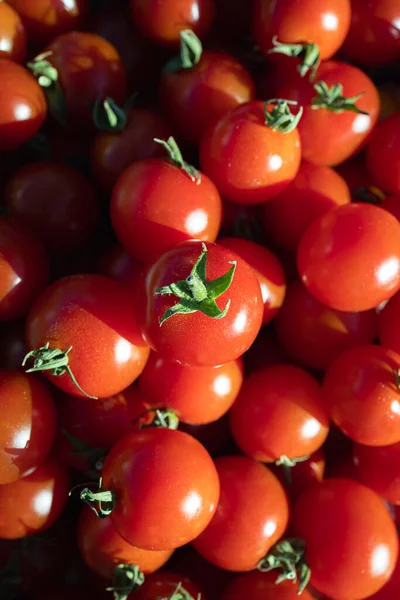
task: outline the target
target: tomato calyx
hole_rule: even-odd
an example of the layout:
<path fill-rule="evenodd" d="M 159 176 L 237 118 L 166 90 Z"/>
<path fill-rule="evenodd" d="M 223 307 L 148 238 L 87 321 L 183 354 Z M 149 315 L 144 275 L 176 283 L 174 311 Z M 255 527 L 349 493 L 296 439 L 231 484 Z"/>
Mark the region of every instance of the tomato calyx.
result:
<path fill-rule="evenodd" d="M 281 571 L 275 582 L 277 584 L 287 580 L 291 581 L 294 583 L 298 582 L 298 595 L 302 593 L 309 582 L 311 575 L 311 571 L 305 560 L 305 544 L 303 540 L 296 538 L 290 538 L 279 542 L 273 546 L 269 554 L 258 562 L 257 569 L 262 572 L 267 572 L 278 569 Z"/>
<path fill-rule="evenodd" d="M 58 70 L 46 59 L 53 54 L 50 50 L 38 55 L 31 61 L 27 63 L 27 67 L 36 79 L 38 83 L 44 90 L 49 108 L 52 115 L 58 122 L 61 126 L 65 127 L 67 120 L 67 110 L 65 97 L 59 82 Z"/>
<path fill-rule="evenodd" d="M 369 115 L 369 113 L 360 109 L 356 106 L 356 102 L 364 95 L 364 92 L 347 98 L 343 96 L 343 88 L 342 84 L 335 84 L 330 87 L 323 81 L 319 81 L 313 86 L 318 96 L 313 97 L 311 103 L 312 109 L 318 109 L 323 108 L 339 114 L 345 111 L 353 112 L 359 114 Z"/>
<path fill-rule="evenodd" d="M 175 140 L 171 135 L 167 140 L 160 139 L 158 138 L 154 138 L 154 142 L 158 143 L 164 147 L 168 154 L 168 160 L 176 167 L 181 169 L 186 172 L 194 183 L 200 183 L 200 173 L 191 165 L 184 161 L 183 157 L 178 145 Z"/>
<path fill-rule="evenodd" d="M 69 353 L 73 347 L 71 345 L 65 352 L 58 348 L 50 348 L 49 341 L 44 346 L 28 352 L 25 356 L 22 362 L 22 366 L 24 367 L 30 358 L 34 358 L 33 367 L 26 370 L 26 373 L 37 372 L 48 370 L 52 376 L 59 376 L 67 374 L 77 389 L 86 396 L 93 399 L 97 399 L 97 397 L 87 394 L 79 385 L 69 365 Z"/>
<path fill-rule="evenodd" d="M 176 587 L 172 594 L 169 597 L 165 598 L 157 598 L 157 600 L 194 600 L 193 596 L 188 592 L 186 591 L 181 582 L 179 582 Z M 200 593 L 197 599 L 197 600 L 201 600 L 201 596 Z"/>
<path fill-rule="evenodd" d="M 282 466 L 284 474 L 287 484 L 291 484 L 291 469 L 295 467 L 299 463 L 304 462 L 310 458 L 309 455 L 292 458 L 287 457 L 286 455 L 282 455 L 275 463 L 276 466 Z"/>
<path fill-rule="evenodd" d="M 174 430 L 178 429 L 179 425 L 179 419 L 177 415 L 173 410 L 169 409 L 159 409 L 151 408 L 142 414 L 135 420 L 139 422 L 139 429 L 154 428 L 165 428 Z"/>
<path fill-rule="evenodd" d="M 96 492 L 92 492 L 89 488 L 85 487 L 80 493 L 80 497 L 81 501 L 88 505 L 98 518 L 106 518 L 112 513 L 116 505 L 116 498 L 115 493 L 111 490 L 107 490 L 102 487 L 102 478 L 99 478 L 98 489 Z"/>
<path fill-rule="evenodd" d="M 101 131 L 112 132 L 121 132 L 126 128 L 128 120 L 129 113 L 132 108 L 137 97 L 137 93 L 134 93 L 129 97 L 124 106 L 120 107 L 112 98 L 108 97 L 104 98 L 98 97 L 94 105 L 92 115 L 94 124 L 97 129 Z"/>
<path fill-rule="evenodd" d="M 115 566 L 113 576 L 112 585 L 105 590 L 113 592 L 114 600 L 127 600 L 131 592 L 135 591 L 144 583 L 145 577 L 136 564 L 128 564 L 120 563 Z"/>
<path fill-rule="evenodd" d="M 380 189 L 375 186 L 371 186 L 367 187 L 360 187 L 354 190 L 353 194 L 358 200 L 369 204 L 380 205 L 386 196 Z"/>
<path fill-rule="evenodd" d="M 290 112 L 289 105 L 297 105 L 298 102 L 284 99 L 271 99 L 264 102 L 264 107 L 265 125 L 274 130 L 284 133 L 289 133 L 296 128 L 301 118 L 303 111 L 303 106 L 300 107 L 296 115 Z M 273 104 L 277 105 L 270 110 L 267 107 Z"/>
<path fill-rule="evenodd" d="M 163 70 L 164 73 L 173 73 L 185 69 L 190 69 L 197 65 L 201 58 L 203 50 L 202 44 L 200 40 L 191 29 L 180 30 L 179 37 L 180 35 L 180 54 L 169 61 L 166 65 Z"/>
<path fill-rule="evenodd" d="M 314 80 L 316 72 L 320 63 L 320 53 L 318 45 L 314 43 L 283 43 L 278 41 L 277 36 L 272 37 L 273 48 L 268 51 L 268 54 L 277 53 L 292 57 L 296 57 L 302 60 L 301 61 L 297 68 L 302 78 L 310 71 L 309 79 L 310 81 Z"/>
<path fill-rule="evenodd" d="M 160 326 L 168 319 L 178 314 L 188 314 L 200 312 L 209 317 L 216 319 L 222 319 L 227 313 L 231 303 L 230 298 L 227 302 L 224 309 L 220 309 L 215 300 L 230 288 L 236 268 L 236 261 L 228 261 L 231 266 L 225 274 L 213 280 L 206 281 L 207 246 L 202 242 L 202 251 L 199 258 L 194 265 L 188 277 L 184 280 L 177 281 L 166 286 L 159 287 L 155 291 L 155 295 L 167 295 L 171 294 L 179 298 L 179 302 L 166 310 L 159 320 Z"/>

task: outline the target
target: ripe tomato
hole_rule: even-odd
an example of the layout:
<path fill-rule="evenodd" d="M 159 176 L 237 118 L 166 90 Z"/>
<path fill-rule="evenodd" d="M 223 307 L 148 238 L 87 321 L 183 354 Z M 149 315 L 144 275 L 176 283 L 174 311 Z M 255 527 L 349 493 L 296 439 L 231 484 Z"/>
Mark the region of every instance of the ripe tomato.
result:
<path fill-rule="evenodd" d="M 185 600 L 207 600 L 205 596 L 197 585 L 191 581 L 188 577 L 169 571 L 161 571 L 148 576 L 144 583 L 139 589 L 134 592 L 133 600 L 156 600 L 160 599 L 165 600 L 174 599 L 174 593 L 177 589 L 179 584 L 181 585 L 181 591 L 177 593 L 177 598 L 181 597 Z"/>
<path fill-rule="evenodd" d="M 51 457 L 47 457 L 34 471 L 19 480 L 0 486 L 0 537 L 6 539 L 19 539 L 45 530 L 59 518 L 68 500 L 69 488 L 69 480 L 67 472 L 62 466 Z"/>
<path fill-rule="evenodd" d="M 47 112 L 46 100 L 42 90 L 31 74 L 23 67 L 8 59 L 0 58 L 0 78 L 2 82 L 2 88 L 0 102 L 0 151 L 16 149 L 34 137 L 44 122 Z"/>
<path fill-rule="evenodd" d="M 329 417 L 323 402 L 323 398 L 319 384 L 311 375 L 301 368 L 290 365 L 273 365 L 254 372 L 245 379 L 239 395 L 230 412 L 231 431 L 236 443 L 242 451 L 256 460 L 267 462 L 291 460 L 309 455 L 320 447 L 327 437 L 329 426 Z"/>
<path fill-rule="evenodd" d="M 193 542 L 194 546 L 199 553 L 211 563 L 221 568 L 233 571 L 249 571 L 256 568 L 258 562 L 285 531 L 288 521 L 288 502 L 283 488 L 274 474 L 268 469 L 250 458 L 242 456 L 224 456 L 215 460 L 221 487 L 220 499 L 214 516 L 210 524 Z"/>
<path fill-rule="evenodd" d="M 299 597 L 296 584 L 291 581 L 284 581 L 276 585 L 277 575 L 275 572 L 264 573 L 256 570 L 236 576 L 223 592 L 221 600 L 243 600 L 244 597 L 248 600 L 298 600 Z M 314 596 L 306 588 L 301 595 L 301 600 L 313 600 Z"/>
<path fill-rule="evenodd" d="M 130 254 L 144 262 L 152 262 L 180 242 L 192 239 L 214 242 L 218 234 L 221 221 L 221 200 L 217 189 L 212 181 L 203 173 L 195 175 L 189 174 L 178 149 L 180 157 L 171 161 L 155 158 L 135 162 L 124 171 L 113 190 L 110 207 L 112 224 L 118 237 Z"/>
<path fill-rule="evenodd" d="M 296 124 L 296 119 L 291 115 L 287 104 L 281 101 L 276 104 L 254 101 L 239 106 L 225 115 L 213 126 L 206 131 L 201 140 L 200 147 L 200 162 L 203 170 L 216 184 L 222 196 L 228 200 L 242 204 L 260 204 L 279 194 L 294 179 L 300 166 L 301 152 L 300 139 Z M 283 114 L 287 116 L 282 129 L 278 123 Z"/>
<path fill-rule="evenodd" d="M 377 592 L 371 596 L 370 596 L 368 600 L 393 600 L 398 592 L 400 585 L 400 556 L 397 561 L 395 569 L 391 577 L 387 583 Z"/>
<path fill-rule="evenodd" d="M 275 330 L 278 341 L 287 353 L 290 358 L 306 367 L 325 370 L 341 353 L 349 348 L 364 344 L 372 344 L 376 338 L 378 318 L 375 310 L 371 310 L 359 312 L 348 312 L 340 311 L 330 308 L 313 297 L 300 281 L 295 281 L 288 288 L 284 303 L 275 320 Z"/>
<path fill-rule="evenodd" d="M 67 252 L 77 249 L 87 240 L 96 227 L 99 215 L 99 199 L 93 186 L 79 171 L 66 165 L 47 162 L 34 162 L 18 169 L 8 181 L 4 196 L 4 202 L 9 214 L 17 218 L 32 229 L 50 252 Z M 55 198 L 57 205 L 56 211 L 54 206 Z"/>
<path fill-rule="evenodd" d="M 399 479 L 400 467 L 400 442 L 388 445 L 372 447 L 359 444 L 355 444 L 353 448 L 353 460 L 357 469 L 357 474 L 360 482 L 376 492 L 381 497 L 394 504 L 400 504 L 400 483 Z"/>
<path fill-rule="evenodd" d="M 112 490 L 115 506 L 110 517 L 117 532 L 130 544 L 148 550 L 169 550 L 185 544 L 197 537 L 209 523 L 215 511 L 219 496 L 219 483 L 217 471 L 210 456 L 203 446 L 191 436 L 181 431 L 150 427 L 123 437 L 111 450 L 106 458 L 102 472 L 102 485 L 107 490 Z"/>
<path fill-rule="evenodd" d="M 366 156 L 367 166 L 370 176 L 378 187 L 385 192 L 390 193 L 400 193 L 400 112 L 397 113 L 382 120 L 378 123 L 369 141 L 366 151 Z"/>
<path fill-rule="evenodd" d="M 188 242 L 180 245 L 162 255 L 159 259 L 148 271 L 146 278 L 147 307 L 143 329 L 145 337 L 152 348 L 169 359 L 193 366 L 214 366 L 229 362 L 241 356 L 252 344 L 261 326 L 263 311 L 263 307 L 260 286 L 256 277 L 250 266 L 233 252 L 215 244 L 202 244 L 198 242 Z M 208 296 L 203 300 L 195 300 L 197 290 L 188 292 L 187 308 L 170 291 L 170 285 L 180 280 L 187 282 L 187 278 L 193 276 L 190 283 L 202 289 L 204 285 Z M 162 288 L 168 293 L 155 293 Z"/>
<path fill-rule="evenodd" d="M 0 5 L 0 58 L 7 58 L 19 63 L 23 61 L 26 55 L 26 51 L 27 41 L 25 28 L 18 13 L 10 5 L 11 3 L 2 2 Z"/>
<path fill-rule="evenodd" d="M 144 370 L 139 378 L 139 384 L 140 388 L 148 398 L 147 402 L 151 407 L 172 409 L 178 416 L 180 421 L 195 425 L 200 425 L 210 423 L 218 419 L 229 410 L 239 392 L 243 379 L 243 368 L 240 358 L 216 367 L 190 367 L 169 360 L 152 351 Z"/>
<path fill-rule="evenodd" d="M 400 392 L 397 380 L 400 363 L 400 356 L 381 346 L 369 345 L 351 348 L 342 353 L 327 369 L 323 384 L 323 393 L 327 404 L 330 408 L 332 419 L 341 430 L 352 440 L 365 445 L 378 446 L 396 443 L 400 441 Z"/>
<path fill-rule="evenodd" d="M 387 302 L 379 312 L 378 317 L 378 334 L 381 344 L 400 355 L 400 294 L 396 293 L 389 302 Z"/>
<path fill-rule="evenodd" d="M 65 361 L 64 365 L 70 368 L 80 388 L 76 386 L 63 367 L 61 374 L 54 375 L 52 365 L 44 365 L 44 372 L 54 384 L 70 394 L 79 396 L 88 395 L 106 398 L 123 390 L 135 380 L 143 369 L 149 354 L 149 349 L 141 337 L 129 292 L 118 282 L 104 276 L 96 275 L 72 275 L 56 281 L 45 290 L 33 307 L 27 319 L 27 333 L 28 347 L 32 350 L 42 348 L 49 342 L 50 349 L 59 349 Z M 39 363 L 43 353 L 39 352 Z M 64 355 L 72 347 L 70 354 Z"/>
<path fill-rule="evenodd" d="M 326 460 L 324 450 L 321 448 L 310 455 L 307 459 L 297 463 L 293 468 L 284 468 L 280 465 L 268 465 L 279 480 L 283 486 L 289 498 L 292 506 L 295 503 L 303 492 L 314 484 L 323 480 L 325 472 Z"/>
<path fill-rule="evenodd" d="M 361 311 L 371 309 L 392 296 L 400 289 L 400 224 L 391 214 L 379 207 L 367 204 L 350 204 L 338 207 L 321 216 L 310 225 L 303 235 L 298 248 L 297 263 L 301 278 L 308 291 L 321 302 L 332 308 L 343 311 Z"/>
<path fill-rule="evenodd" d="M 389 580 L 395 567 L 398 555 L 398 539 L 396 529 L 385 504 L 373 491 L 357 482 L 347 479 L 336 478 L 326 480 L 308 489 L 300 498 L 294 509 L 293 518 L 294 533 L 305 541 L 305 558 L 311 570 L 311 584 L 319 591 L 330 597 L 340 600 L 351 598 L 363 599 L 374 593 Z"/>

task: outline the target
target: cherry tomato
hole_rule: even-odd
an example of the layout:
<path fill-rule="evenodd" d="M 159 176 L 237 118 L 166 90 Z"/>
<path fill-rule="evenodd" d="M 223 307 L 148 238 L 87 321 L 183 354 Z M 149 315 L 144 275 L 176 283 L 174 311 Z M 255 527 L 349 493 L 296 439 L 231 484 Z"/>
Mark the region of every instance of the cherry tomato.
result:
<path fill-rule="evenodd" d="M 135 380 L 143 369 L 149 354 L 149 349 L 141 337 L 129 292 L 118 282 L 104 276 L 96 275 L 73 275 L 57 281 L 46 289 L 33 307 L 27 319 L 27 335 L 28 345 L 31 350 L 42 348 L 49 342 L 50 349 L 59 349 L 62 355 L 72 346 L 70 353 L 66 355 L 66 364 L 72 372 L 80 389 L 74 383 L 68 373 L 64 372 L 58 375 L 52 374 L 51 365 L 46 367 L 45 373 L 53 383 L 70 394 L 80 396 L 85 394 L 106 398 L 123 390 Z"/>
<path fill-rule="evenodd" d="M 42 90 L 31 74 L 23 67 L 8 59 L 0 58 L 0 78 L 2 82 L 2 88 L 0 102 L 0 150 L 10 150 L 18 148 L 36 135 L 43 123 L 47 112 L 46 100 Z"/>
<path fill-rule="evenodd" d="M 400 504 L 400 484 L 399 480 L 400 464 L 400 442 L 388 445 L 372 447 L 359 444 L 355 444 L 353 450 L 353 459 L 357 469 L 357 474 L 360 482 L 376 492 L 377 494 L 393 504 Z"/>
<path fill-rule="evenodd" d="M 200 244 L 200 242 L 188 242 L 177 246 L 166 253 L 149 269 L 146 279 L 147 305 L 144 326 L 144 334 L 151 347 L 169 359 L 193 366 L 214 366 L 229 362 L 241 356 L 252 344 L 261 326 L 263 311 L 263 307 L 260 286 L 256 277 L 250 266 L 233 252 L 215 244 Z M 191 313 L 185 314 L 187 308 L 179 304 L 179 299 L 171 294 L 156 294 L 156 290 L 180 280 L 186 280 L 191 274 L 195 285 L 203 280 L 207 291 L 206 306 L 195 300 L 188 300 Z M 217 306 L 209 310 L 209 304 L 217 292 Z M 173 316 L 163 321 L 160 327 L 160 321 L 170 314 Z M 218 281 L 218 290 L 214 286 L 213 281 Z"/>
<path fill-rule="evenodd" d="M 99 215 L 99 202 L 96 192 L 90 182 L 78 171 L 66 165 L 42 162 L 29 164 L 16 171 L 9 180 L 5 192 L 4 201 L 9 214 L 19 219 L 32 229 L 51 252 L 68 252 L 80 247 L 88 239 L 95 228 Z"/>
<path fill-rule="evenodd" d="M 295 177 L 299 168 L 301 155 L 300 137 L 294 120 L 288 115 L 291 124 L 286 132 L 280 131 L 277 121 L 282 112 L 290 112 L 286 104 L 267 104 L 265 112 L 263 102 L 253 101 L 240 106 L 225 115 L 213 126 L 208 129 L 203 136 L 200 145 L 200 162 L 203 170 L 216 184 L 222 196 L 231 201 L 243 204 L 260 204 L 279 194 Z M 275 115 L 271 120 L 272 125 L 265 124 L 270 115 Z"/>
<path fill-rule="evenodd" d="M 343 311 L 361 311 L 370 309 L 393 296 L 400 289 L 400 224 L 390 213 L 379 207 L 367 204 L 351 204 L 338 207 L 321 216 L 310 225 L 303 235 L 298 248 L 297 263 L 301 278 L 308 291 L 321 302 L 332 308 Z"/>
<path fill-rule="evenodd" d="M 400 193 L 400 112 L 393 115 L 381 120 L 377 125 L 369 141 L 366 151 L 366 158 L 368 171 L 375 184 L 385 192 L 390 193 Z"/>
<path fill-rule="evenodd" d="M 288 504 L 284 490 L 275 475 L 268 469 L 250 458 L 241 456 L 224 456 L 215 460 L 221 487 L 220 499 L 214 516 L 210 524 L 193 542 L 194 546 L 199 553 L 211 563 L 221 568 L 233 571 L 249 571 L 255 568 L 259 560 L 268 552 L 270 548 L 283 534 L 288 522 Z"/>
<path fill-rule="evenodd" d="M 236 442 L 243 452 L 255 459 L 265 462 L 272 462 L 289 459 L 290 460 L 309 455 L 320 447 L 327 437 L 329 426 L 329 419 L 319 384 L 311 375 L 301 368 L 290 365 L 276 365 L 257 370 L 245 379 L 241 391 L 230 412 L 231 431 Z"/>
<path fill-rule="evenodd" d="M 115 496 L 115 507 L 110 517 L 116 530 L 128 543 L 147 550 L 169 550 L 184 545 L 198 536 L 209 523 L 215 511 L 219 496 L 219 483 L 217 471 L 209 454 L 199 442 L 184 432 L 163 428 L 150 427 L 139 432 L 135 432 L 124 437 L 112 448 L 105 461 L 102 473 L 102 484 L 105 489 L 111 490 Z"/>
<path fill-rule="evenodd" d="M 311 583 L 318 591 L 338 600 L 345 600 L 349 598 L 365 598 L 374 593 L 389 580 L 394 570 L 398 555 L 398 539 L 395 526 L 384 503 L 372 490 L 352 480 L 338 478 L 326 480 L 306 490 L 294 508 L 293 519 L 294 532 L 305 541 L 307 563 L 311 569 Z"/>
<path fill-rule="evenodd" d="M 341 430 L 354 441 L 367 445 L 374 446 L 393 444 L 400 441 L 400 393 L 397 381 L 397 373 L 400 367 L 400 356 L 382 346 L 366 345 L 345 350 L 327 369 L 323 384 L 323 392 L 325 400 L 331 411 L 332 419 Z"/>
<path fill-rule="evenodd" d="M 144 583 L 139 589 L 135 591 L 132 597 L 136 600 L 155 600 L 159 598 L 164 599 L 172 598 L 180 583 L 182 591 L 181 594 L 183 598 L 190 600 L 207 600 L 199 587 L 187 577 L 170 571 L 160 571 L 147 577 Z M 184 596 L 182 595 L 183 591 L 187 594 Z"/>
<path fill-rule="evenodd" d="M 399 354 L 400 354 L 400 323 L 399 319 L 400 315 L 400 294 L 398 293 L 388 302 L 387 302 L 379 312 L 378 317 L 378 334 L 381 344 Z"/>
<path fill-rule="evenodd" d="M 26 49 L 27 41 L 25 28 L 18 13 L 10 5 L 11 3 L 2 2 L 0 5 L 0 58 L 7 58 L 19 63 L 23 61 L 26 55 Z"/>
<path fill-rule="evenodd" d="M 257 570 L 236 576 L 223 592 L 221 600 L 243 600 L 244 597 L 248 600 L 298 600 L 297 586 L 294 582 L 288 581 L 284 581 L 277 585 L 276 582 L 277 576 L 276 572 L 263 573 Z M 301 600 L 313 600 L 314 596 L 306 589 L 301 594 Z"/>
<path fill-rule="evenodd" d="M 33 472 L 16 481 L 0 486 L 0 537 L 6 539 L 19 539 L 45 530 L 59 518 L 68 500 L 69 488 L 69 481 L 67 471 L 51 457 L 47 457 Z"/>
<path fill-rule="evenodd" d="M 387 583 L 376 593 L 369 597 L 369 600 L 393 600 L 398 592 L 400 584 L 400 557 L 397 561 L 395 569 L 391 577 Z"/>

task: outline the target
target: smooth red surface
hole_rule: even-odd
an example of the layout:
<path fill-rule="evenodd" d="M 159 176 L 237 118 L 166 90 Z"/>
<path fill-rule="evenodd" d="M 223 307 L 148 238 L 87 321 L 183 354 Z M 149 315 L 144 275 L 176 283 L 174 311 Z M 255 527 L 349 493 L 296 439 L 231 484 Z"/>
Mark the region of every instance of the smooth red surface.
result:
<path fill-rule="evenodd" d="M 369 141 L 366 151 L 366 162 L 368 171 L 375 184 L 384 192 L 394 194 L 400 192 L 400 115 L 399 112 L 380 121 L 377 125 Z"/>
<path fill-rule="evenodd" d="M 25 28 L 18 13 L 10 6 L 11 2 L 9 3 L 2 2 L 0 5 L 0 58 L 7 58 L 19 63 L 23 61 L 26 55 L 27 38 Z"/>
<path fill-rule="evenodd" d="M 355 444 L 353 448 L 353 459 L 357 469 L 359 481 L 377 493 L 381 497 L 394 504 L 400 504 L 400 442 L 397 443 L 378 447 L 367 446 L 359 444 Z"/>
<path fill-rule="evenodd" d="M 298 600 L 299 596 L 297 591 L 298 587 L 295 582 L 286 580 L 276 585 L 277 571 L 265 573 L 256 570 L 249 573 L 243 574 L 236 576 L 223 592 L 221 600 L 242 600 L 245 598 L 248 600 Z M 299 597 L 303 600 L 313 600 L 315 596 L 312 596 L 310 591 L 306 588 Z"/>
<path fill-rule="evenodd" d="M 391 350 L 392 350 L 400 355 L 400 294 L 397 293 L 386 303 L 382 306 L 378 314 L 378 335 L 381 344 Z"/>
<path fill-rule="evenodd" d="M 135 591 L 135 600 L 153 600 L 157 598 L 170 598 L 177 588 L 178 584 L 182 585 L 183 589 L 191 598 L 203 600 L 208 600 L 199 587 L 192 582 L 189 578 L 178 573 L 167 571 L 162 571 L 148 576 L 144 583 L 139 589 Z"/>

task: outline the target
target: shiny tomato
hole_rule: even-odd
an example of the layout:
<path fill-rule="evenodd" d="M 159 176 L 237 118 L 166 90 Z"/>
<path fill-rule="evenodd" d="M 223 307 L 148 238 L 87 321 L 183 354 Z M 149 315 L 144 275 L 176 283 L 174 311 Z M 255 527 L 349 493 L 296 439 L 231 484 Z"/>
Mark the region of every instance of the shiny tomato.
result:
<path fill-rule="evenodd" d="M 6 539 L 19 539 L 43 531 L 52 525 L 60 516 L 68 500 L 69 490 L 69 479 L 66 470 L 51 457 L 47 457 L 34 471 L 19 480 L 0 486 L 0 537 Z"/>
<path fill-rule="evenodd" d="M 318 591 L 338 600 L 346 600 L 350 598 L 366 598 L 373 594 L 389 580 L 394 570 L 398 555 L 398 538 L 395 526 L 383 501 L 371 490 L 357 482 L 345 479 L 338 478 L 326 480 L 308 489 L 300 498 L 294 509 L 293 518 L 294 533 L 305 541 L 305 558 L 311 570 L 311 583 Z"/>
<path fill-rule="evenodd" d="M 18 13 L 10 5 L 11 3 L 2 2 L 0 5 L 0 57 L 10 59 L 16 62 L 22 62 L 25 57 L 26 53 L 27 40 L 25 28 Z"/>
<path fill-rule="evenodd" d="M 132 597 L 136 600 L 146 600 L 167 599 L 174 598 L 174 592 L 177 591 L 177 599 L 181 596 L 185 600 L 208 600 L 198 586 L 187 577 L 171 571 L 161 571 L 148 576 L 143 585 L 137 590 Z M 180 595 L 177 589 L 179 584 L 181 590 Z"/>
<path fill-rule="evenodd" d="M 364 445 L 379 446 L 400 442 L 400 391 L 397 379 L 400 366 L 400 356 L 382 346 L 366 345 L 352 348 L 342 353 L 328 368 L 323 383 L 323 393 L 334 423 L 351 439 Z"/>
<path fill-rule="evenodd" d="M 356 466 L 359 481 L 377 493 L 381 497 L 394 504 L 400 504 L 400 482 L 399 478 L 400 468 L 400 442 L 388 445 L 372 447 L 355 443 L 353 450 L 353 460 Z"/>
<path fill-rule="evenodd" d="M 233 571 L 249 571 L 256 568 L 258 562 L 285 531 L 288 521 L 288 504 L 284 490 L 275 475 L 267 468 L 248 457 L 238 456 L 224 456 L 215 460 L 221 487 L 220 499 L 214 516 L 210 524 L 193 542 L 194 546 L 199 553 L 211 563 L 221 568 Z"/>
<path fill-rule="evenodd" d="M 396 596 L 400 587 L 400 556 L 397 561 L 395 569 L 391 577 L 387 583 L 376 593 L 369 597 L 369 600 L 393 600 Z"/>
<path fill-rule="evenodd" d="M 300 166 L 301 152 L 300 138 L 296 125 L 296 120 L 291 115 L 287 104 L 279 102 L 274 105 L 270 103 L 265 106 L 263 102 L 254 101 L 239 106 L 224 116 L 203 135 L 200 145 L 200 162 L 203 170 L 216 184 L 221 194 L 228 200 L 242 204 L 260 204 L 279 194 L 294 179 Z M 277 121 L 282 118 L 282 113 L 287 115 L 285 126 L 286 132 L 282 130 Z"/>
<path fill-rule="evenodd" d="M 149 269 L 146 279 L 147 307 L 143 329 L 145 337 L 152 348 L 169 359 L 193 366 L 214 366 L 229 362 L 237 358 L 251 346 L 261 326 L 263 311 L 263 306 L 259 282 L 250 266 L 238 256 L 229 250 L 215 244 L 202 244 L 198 242 L 189 242 L 177 246 L 165 254 Z M 194 291 L 187 292 L 187 298 L 182 305 L 169 286 L 178 281 L 182 281 L 184 289 L 188 277 Z M 207 295 L 203 300 L 195 299 L 198 293 L 197 286 Z"/>
<path fill-rule="evenodd" d="M 369 141 L 366 151 L 366 158 L 368 171 L 375 184 L 383 191 L 387 193 L 400 193 L 400 113 L 398 112 L 393 115 L 385 118 L 378 123 Z"/>
<path fill-rule="evenodd" d="M 0 78 L 2 82 L 2 88 L 0 102 L 0 150 L 7 150 L 16 149 L 34 137 L 44 122 L 47 112 L 46 100 L 43 91 L 30 73 L 23 67 L 8 59 L 0 58 Z"/>
<path fill-rule="evenodd" d="M 379 312 L 378 317 L 378 334 L 381 344 L 399 354 L 400 354 L 400 295 L 398 292 L 389 302 L 387 302 Z"/>
<path fill-rule="evenodd" d="M 297 263 L 300 276 L 308 291 L 321 302 L 332 308 L 343 311 L 361 311 L 370 309 L 393 296 L 400 289 L 400 225 L 396 218 L 382 208 L 368 204 L 350 204 L 338 207 L 321 216 L 310 225 L 303 235 L 298 248 Z"/>
<path fill-rule="evenodd" d="M 143 369 L 149 354 L 149 349 L 141 337 L 129 292 L 118 282 L 104 276 L 96 275 L 74 275 L 60 279 L 46 289 L 32 308 L 27 320 L 27 335 L 28 345 L 31 350 L 43 349 L 39 353 L 39 370 L 43 370 L 53 383 L 68 393 L 79 396 L 87 394 L 104 398 L 118 393 L 123 390 L 135 380 Z M 41 359 L 48 356 L 44 348 L 47 343 L 50 347 L 50 355 L 52 349 L 58 349 L 62 363 L 72 371 L 79 388 L 72 380 L 65 368 L 57 375 L 53 374 L 53 364 L 41 364 Z M 65 354 L 71 347 L 70 354 Z"/>
<path fill-rule="evenodd" d="M 298 600 L 299 597 L 296 584 L 290 581 L 283 581 L 278 585 L 276 584 L 277 576 L 276 572 L 264 573 L 256 570 L 254 571 L 236 576 L 223 592 L 221 600 L 242 600 L 246 597 L 246 600 Z M 302 600 L 313 600 L 314 596 L 306 588 L 300 596 Z"/>
<path fill-rule="evenodd" d="M 329 419 L 319 384 L 311 375 L 301 368 L 290 365 L 276 365 L 257 370 L 245 379 L 241 391 L 230 412 L 231 430 L 236 443 L 242 451 L 256 460 L 270 462 L 292 460 L 309 455 L 320 447 L 327 437 L 329 426 Z"/>

